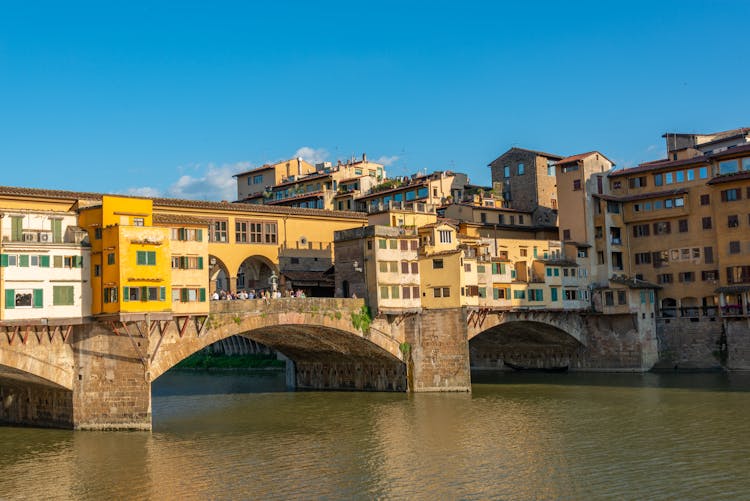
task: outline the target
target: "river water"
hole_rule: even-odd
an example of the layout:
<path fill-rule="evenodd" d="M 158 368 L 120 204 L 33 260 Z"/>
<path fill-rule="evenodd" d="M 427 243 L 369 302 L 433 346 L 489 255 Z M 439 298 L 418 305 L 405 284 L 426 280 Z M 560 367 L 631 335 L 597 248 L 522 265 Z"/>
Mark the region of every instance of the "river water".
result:
<path fill-rule="evenodd" d="M 525 374 L 475 375 L 472 394 L 419 394 L 324 392 L 285 392 L 283 374 L 272 372 L 171 372 L 153 384 L 153 432 L 82 432 L 8 427 L 0 428 L 0 499 L 277 499 L 282 498 L 383 499 L 750 499 L 750 374 Z"/>

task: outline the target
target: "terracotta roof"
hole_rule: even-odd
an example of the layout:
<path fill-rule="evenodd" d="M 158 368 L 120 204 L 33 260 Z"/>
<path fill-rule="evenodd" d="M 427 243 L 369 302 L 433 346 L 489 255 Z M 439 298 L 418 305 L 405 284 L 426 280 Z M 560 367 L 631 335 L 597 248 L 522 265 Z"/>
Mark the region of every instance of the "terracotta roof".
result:
<path fill-rule="evenodd" d="M 492 166 L 496 162 L 506 155 L 514 151 L 519 151 L 531 153 L 540 156 L 557 160 L 564 158 L 562 156 L 541 151 L 523 148 L 513 147 L 511 148 L 488 164 L 488 166 Z"/>
<path fill-rule="evenodd" d="M 680 189 L 667 190 L 656 192 L 652 192 L 635 195 L 625 196 L 618 197 L 618 196 L 599 194 L 595 194 L 592 196 L 609 201 L 626 202 L 656 198 L 668 196 L 684 194 L 688 193 L 687 188 L 678 188 Z"/>
<path fill-rule="evenodd" d="M 644 172 L 657 171 L 659 170 L 688 165 L 697 165 L 708 164 L 708 157 L 704 155 L 688 159 L 673 161 L 667 159 L 659 160 L 641 164 L 636 167 L 628 168 L 614 171 L 608 175 L 610 177 L 619 177 Z"/>
<path fill-rule="evenodd" d="M 445 207 L 449 207 L 451 205 L 463 206 L 470 207 L 475 209 L 500 211 L 507 212 L 527 214 L 531 217 L 532 212 L 522 211 L 517 209 L 497 207 L 490 207 L 478 205 L 473 204 L 465 202 L 459 202 L 457 203 L 449 204 Z"/>
<path fill-rule="evenodd" d="M 304 199 L 309 198 L 316 198 L 322 195 L 323 191 L 315 191 L 311 192 L 308 192 L 285 198 L 273 200 L 266 202 L 266 205 L 278 205 L 282 204 L 286 202 Z"/>
<path fill-rule="evenodd" d="M 277 214 L 300 215 L 346 219 L 366 220 L 366 215 L 360 212 L 346 211 L 336 211 L 252 204 L 188 200 L 164 198 L 152 198 L 155 211 L 160 207 L 201 209 L 208 210 Z M 0 186 L 0 195 L 15 196 L 35 198 L 48 198 L 68 200 L 72 202 L 79 200 L 102 200 L 102 193 L 79 192 L 16 187 Z M 149 197 L 139 197 L 124 195 L 114 195 L 128 198 L 149 199 Z"/>
<path fill-rule="evenodd" d="M 547 265 L 557 266 L 574 267 L 580 266 L 575 261 L 564 259 L 537 259 L 534 261 Z"/>
<path fill-rule="evenodd" d="M 600 155 L 614 165 L 614 163 L 604 155 L 598 151 L 594 150 L 589 152 L 579 154 L 567 157 L 557 161 L 555 165 L 561 165 L 576 162 L 583 159 L 595 154 Z"/>
<path fill-rule="evenodd" d="M 736 173 L 728 174 L 715 177 L 707 182 L 708 185 L 720 184 L 743 180 L 750 179 L 750 171 L 741 171 Z"/>
<path fill-rule="evenodd" d="M 282 182 L 273 186 L 273 190 L 279 187 L 291 185 L 304 182 L 306 181 L 313 180 L 333 175 L 332 173 L 328 173 L 322 172 L 324 173 L 311 173 L 292 180 Z"/>
<path fill-rule="evenodd" d="M 276 168 L 272 165 L 268 164 L 265 164 L 259 167 L 233 175 L 232 177 L 237 177 L 252 173 L 269 170 Z"/>
<path fill-rule="evenodd" d="M 647 281 L 634 278 L 629 278 L 624 276 L 618 277 L 613 276 L 609 281 L 618 284 L 625 285 L 632 289 L 661 289 L 662 287 Z"/>

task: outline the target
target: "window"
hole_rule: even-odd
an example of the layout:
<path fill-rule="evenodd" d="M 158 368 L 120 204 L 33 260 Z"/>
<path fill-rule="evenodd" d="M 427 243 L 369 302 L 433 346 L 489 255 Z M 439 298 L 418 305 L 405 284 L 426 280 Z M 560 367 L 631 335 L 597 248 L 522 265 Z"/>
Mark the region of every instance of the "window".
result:
<path fill-rule="evenodd" d="M 411 266 L 410 264 L 412 274 L 417 274 L 418 272 L 418 262 L 414 261 L 416 262 L 411 262 Z"/>
<path fill-rule="evenodd" d="M 679 283 L 680 282 L 687 283 L 694 282 L 695 280 L 695 273 L 691 271 L 689 272 L 680 272 L 678 276 Z"/>
<path fill-rule="evenodd" d="M 439 230 L 439 235 L 440 243 L 451 243 L 452 239 L 450 230 Z"/>
<path fill-rule="evenodd" d="M 653 224 L 654 235 L 662 235 L 671 233 L 671 227 L 670 222 L 666 221 L 661 221 L 663 222 L 658 222 Z"/>
<path fill-rule="evenodd" d="M 263 175 L 261 174 L 257 175 L 254 175 L 252 178 L 252 184 L 262 184 L 263 180 Z"/>
<path fill-rule="evenodd" d="M 389 245 L 389 249 L 396 250 L 398 247 L 398 240 L 393 239 L 389 239 L 391 240 L 388 240 Z"/>
<path fill-rule="evenodd" d="M 565 229 L 564 231 L 563 229 L 563 240 L 565 240 L 567 241 L 571 239 L 571 233 L 569 229 Z"/>
<path fill-rule="evenodd" d="M 74 286 L 53 286 L 53 305 L 57 306 L 60 305 L 74 305 Z"/>
<path fill-rule="evenodd" d="M 604 264 L 605 264 L 604 252 L 602 251 L 598 251 L 597 254 L 597 264 L 601 265 Z"/>
<path fill-rule="evenodd" d="M 507 165 L 503 167 L 503 177 L 505 178 L 509 178 L 510 176 L 510 166 Z"/>
<path fill-rule="evenodd" d="M 629 181 L 629 186 L 631 189 L 636 188 L 646 187 L 647 185 L 646 177 L 637 177 L 635 178 L 630 178 Z"/>
<path fill-rule="evenodd" d="M 665 184 L 672 184 L 673 182 L 673 173 L 669 172 L 671 173 L 666 173 L 664 176 L 664 180 Z"/>
<path fill-rule="evenodd" d="M 650 226 L 647 224 L 638 224 L 633 226 L 633 235 L 635 238 L 644 237 L 648 237 L 650 233 Z"/>
<path fill-rule="evenodd" d="M 660 284 L 669 284 L 673 283 L 673 276 L 670 272 L 665 274 L 661 274 L 657 275 L 657 282 Z"/>
<path fill-rule="evenodd" d="M 581 180 L 577 180 L 579 179 L 573 181 L 573 189 L 574 191 L 578 191 L 581 190 Z"/>
<path fill-rule="evenodd" d="M 405 285 L 402 289 L 402 295 L 403 299 L 410 299 L 411 297 L 411 288 L 406 286 Z"/>
<path fill-rule="evenodd" d="M 391 287 L 391 298 L 394 299 L 399 299 L 400 297 L 400 287 L 396 285 L 392 286 Z"/>
<path fill-rule="evenodd" d="M 657 186 L 662 186 L 663 184 L 663 178 L 662 174 L 655 174 L 654 177 L 654 185 Z"/>
<path fill-rule="evenodd" d="M 156 251 L 137 251 L 136 256 L 136 261 L 137 265 L 146 265 L 151 266 L 156 265 Z"/>
<path fill-rule="evenodd" d="M 617 293 L 618 305 L 623 305 L 627 304 L 626 293 L 624 290 L 618 290 Z"/>
<path fill-rule="evenodd" d="M 480 220 L 482 223 L 486 223 L 487 221 L 487 214 L 485 213 L 480 213 Z"/>
<path fill-rule="evenodd" d="M 707 264 L 712 264 L 713 262 L 713 247 L 707 246 L 709 247 L 704 247 L 704 262 Z"/>
<path fill-rule="evenodd" d="M 619 214 L 620 212 L 620 206 L 619 202 L 607 201 L 607 213 L 615 214 Z"/>
<path fill-rule="evenodd" d="M 513 298 L 516 299 L 525 299 L 525 291 L 523 290 L 514 290 L 513 293 Z"/>
<path fill-rule="evenodd" d="M 108 253 L 107 256 L 107 264 L 110 265 L 114 265 L 115 263 L 115 254 L 113 253 Z M 61 257 L 60 256 L 54 256 L 55 260 L 56 262 L 58 257 L 59 258 Z M 61 263 L 60 265 L 55 264 L 55 267 L 61 267 Z"/>
<path fill-rule="evenodd" d="M 403 251 L 407 251 L 409 248 L 409 241 L 405 240 L 400 240 L 400 250 Z"/>
<path fill-rule="evenodd" d="M 401 264 L 401 273 L 404 274 L 408 274 L 409 272 L 409 263 L 406 261 L 402 261 Z"/>
<path fill-rule="evenodd" d="M 98 276 L 97 277 L 101 276 L 101 265 L 97 264 L 95 264 L 94 267 L 94 276 Z"/>
<path fill-rule="evenodd" d="M 676 172 L 675 173 L 675 180 L 677 183 L 681 183 L 684 182 L 684 171 L 678 171 Z"/>
<path fill-rule="evenodd" d="M 210 241 L 215 242 L 222 242 L 226 243 L 228 241 L 227 232 L 227 220 L 221 220 L 219 221 L 212 221 L 211 224 Z"/>
<path fill-rule="evenodd" d="M 518 163 L 517 166 L 517 175 L 524 175 L 525 173 L 525 168 L 524 163 Z"/>
<path fill-rule="evenodd" d="M 722 202 L 726 202 L 735 201 L 741 200 L 742 196 L 741 197 L 742 193 L 740 189 L 735 188 L 721 191 L 721 198 Z"/>
<path fill-rule="evenodd" d="M 419 244 L 418 240 L 411 240 L 410 243 L 410 250 L 414 251 L 418 250 L 418 244 Z"/>
<path fill-rule="evenodd" d="M 605 294 L 605 305 L 608 306 L 614 306 L 614 295 L 613 291 L 606 291 Z"/>
<path fill-rule="evenodd" d="M 549 176 L 553 176 L 553 178 L 556 174 L 555 170 L 555 166 L 553 162 L 548 160 L 547 167 L 547 175 Z"/>
<path fill-rule="evenodd" d="M 684 232 L 688 232 L 688 220 L 686 219 L 680 219 L 682 220 L 678 220 L 678 228 L 679 232 L 683 233 Z"/>
<path fill-rule="evenodd" d="M 701 277 L 702 281 L 714 281 L 718 280 L 718 274 L 719 274 L 718 270 L 705 270 L 701 272 Z"/>
<path fill-rule="evenodd" d="M 738 160 L 730 160 L 724 161 L 719 163 L 719 175 L 735 173 L 739 171 L 739 164 Z"/>
<path fill-rule="evenodd" d="M 104 303 L 114 303 L 118 302 L 118 288 L 116 287 L 106 288 L 105 286 L 104 291 Z"/>
<path fill-rule="evenodd" d="M 750 283 L 750 266 L 744 265 L 740 266 L 726 267 L 727 275 L 727 281 L 729 284 L 733 284 Z"/>
<path fill-rule="evenodd" d="M 266 244 L 277 244 L 277 225 L 274 221 L 273 223 L 264 223 L 264 239 Z"/>
<path fill-rule="evenodd" d="M 235 243 L 248 243 L 248 222 L 244 221 L 236 221 L 235 226 Z"/>
<path fill-rule="evenodd" d="M 705 206 L 710 205 L 710 195 L 706 194 L 704 194 L 700 196 L 700 204 L 701 206 Z"/>
<path fill-rule="evenodd" d="M 693 169 L 687 169 L 686 172 L 687 181 L 693 181 L 695 178 L 695 174 Z"/>
<path fill-rule="evenodd" d="M 140 217 L 134 217 L 133 220 L 133 225 L 136 226 L 144 226 L 144 218 Z"/>
<path fill-rule="evenodd" d="M 708 217 L 703 217 L 702 220 L 702 228 L 705 229 L 711 229 L 712 227 L 712 220 L 710 216 Z"/>
<path fill-rule="evenodd" d="M 651 253 L 647 252 L 643 252 L 641 253 L 637 253 L 634 255 L 635 265 L 650 264 L 651 262 Z"/>
<path fill-rule="evenodd" d="M 727 224 L 729 228 L 734 228 L 739 227 L 739 219 L 738 215 L 728 215 L 728 222 Z"/>
<path fill-rule="evenodd" d="M 467 272 L 471 272 L 471 264 L 469 263 L 465 263 L 464 266 L 464 271 Z"/>
<path fill-rule="evenodd" d="M 101 240 L 102 238 L 102 228 L 95 228 L 94 231 L 94 238 L 97 240 Z"/>
<path fill-rule="evenodd" d="M 708 177 L 708 168 L 706 167 L 701 167 L 699 170 L 699 178 L 702 179 L 707 179 Z"/>
<path fill-rule="evenodd" d="M 528 253 L 528 249 L 526 248 L 521 248 L 520 247 L 519 252 L 520 257 L 527 257 Z"/>
<path fill-rule="evenodd" d="M 398 272 L 398 263 L 395 261 L 389 261 L 388 264 L 388 271 L 392 273 L 394 273 Z"/>
<path fill-rule="evenodd" d="M 433 259 L 432 261 L 432 265 L 433 269 L 443 269 L 443 259 Z"/>
<path fill-rule="evenodd" d="M 389 292 L 390 290 L 388 286 L 381 286 L 380 289 L 380 297 L 383 299 L 388 299 L 389 297 Z"/>
<path fill-rule="evenodd" d="M 387 245 L 386 240 L 382 239 L 378 239 L 378 247 L 381 249 L 386 249 L 387 247 Z"/>
<path fill-rule="evenodd" d="M 732 254 L 736 254 L 740 253 L 740 242 L 738 241 L 730 241 L 729 244 L 729 253 Z"/>
<path fill-rule="evenodd" d="M 418 298 L 420 297 L 420 293 L 419 288 L 418 286 L 413 286 L 412 289 L 412 297 L 414 298 Z"/>

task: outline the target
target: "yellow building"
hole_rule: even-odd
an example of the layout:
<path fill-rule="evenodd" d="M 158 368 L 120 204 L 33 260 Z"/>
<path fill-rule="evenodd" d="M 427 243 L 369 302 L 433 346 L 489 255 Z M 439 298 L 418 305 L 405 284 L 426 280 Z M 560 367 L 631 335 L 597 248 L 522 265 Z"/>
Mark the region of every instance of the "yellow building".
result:
<path fill-rule="evenodd" d="M 101 205 L 80 209 L 79 224 L 88 232 L 91 245 L 91 258 L 92 314 L 121 314 L 171 311 L 170 255 L 169 250 L 170 231 L 166 228 L 153 226 L 152 200 L 103 195 Z"/>
<path fill-rule="evenodd" d="M 272 187 L 293 176 L 301 176 L 316 172 L 315 166 L 307 162 L 301 158 L 296 158 L 269 164 L 234 175 L 237 181 L 238 194 L 236 199 L 242 201 L 254 195 L 261 194 L 266 191 L 270 191 Z"/>

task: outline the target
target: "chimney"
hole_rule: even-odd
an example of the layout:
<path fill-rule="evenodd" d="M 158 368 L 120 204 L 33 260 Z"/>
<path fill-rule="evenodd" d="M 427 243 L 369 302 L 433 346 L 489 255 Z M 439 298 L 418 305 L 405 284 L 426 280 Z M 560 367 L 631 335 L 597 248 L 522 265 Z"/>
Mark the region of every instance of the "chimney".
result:
<path fill-rule="evenodd" d="M 362 161 L 365 162 L 367 161 L 366 153 L 363 153 L 362 156 Z"/>

